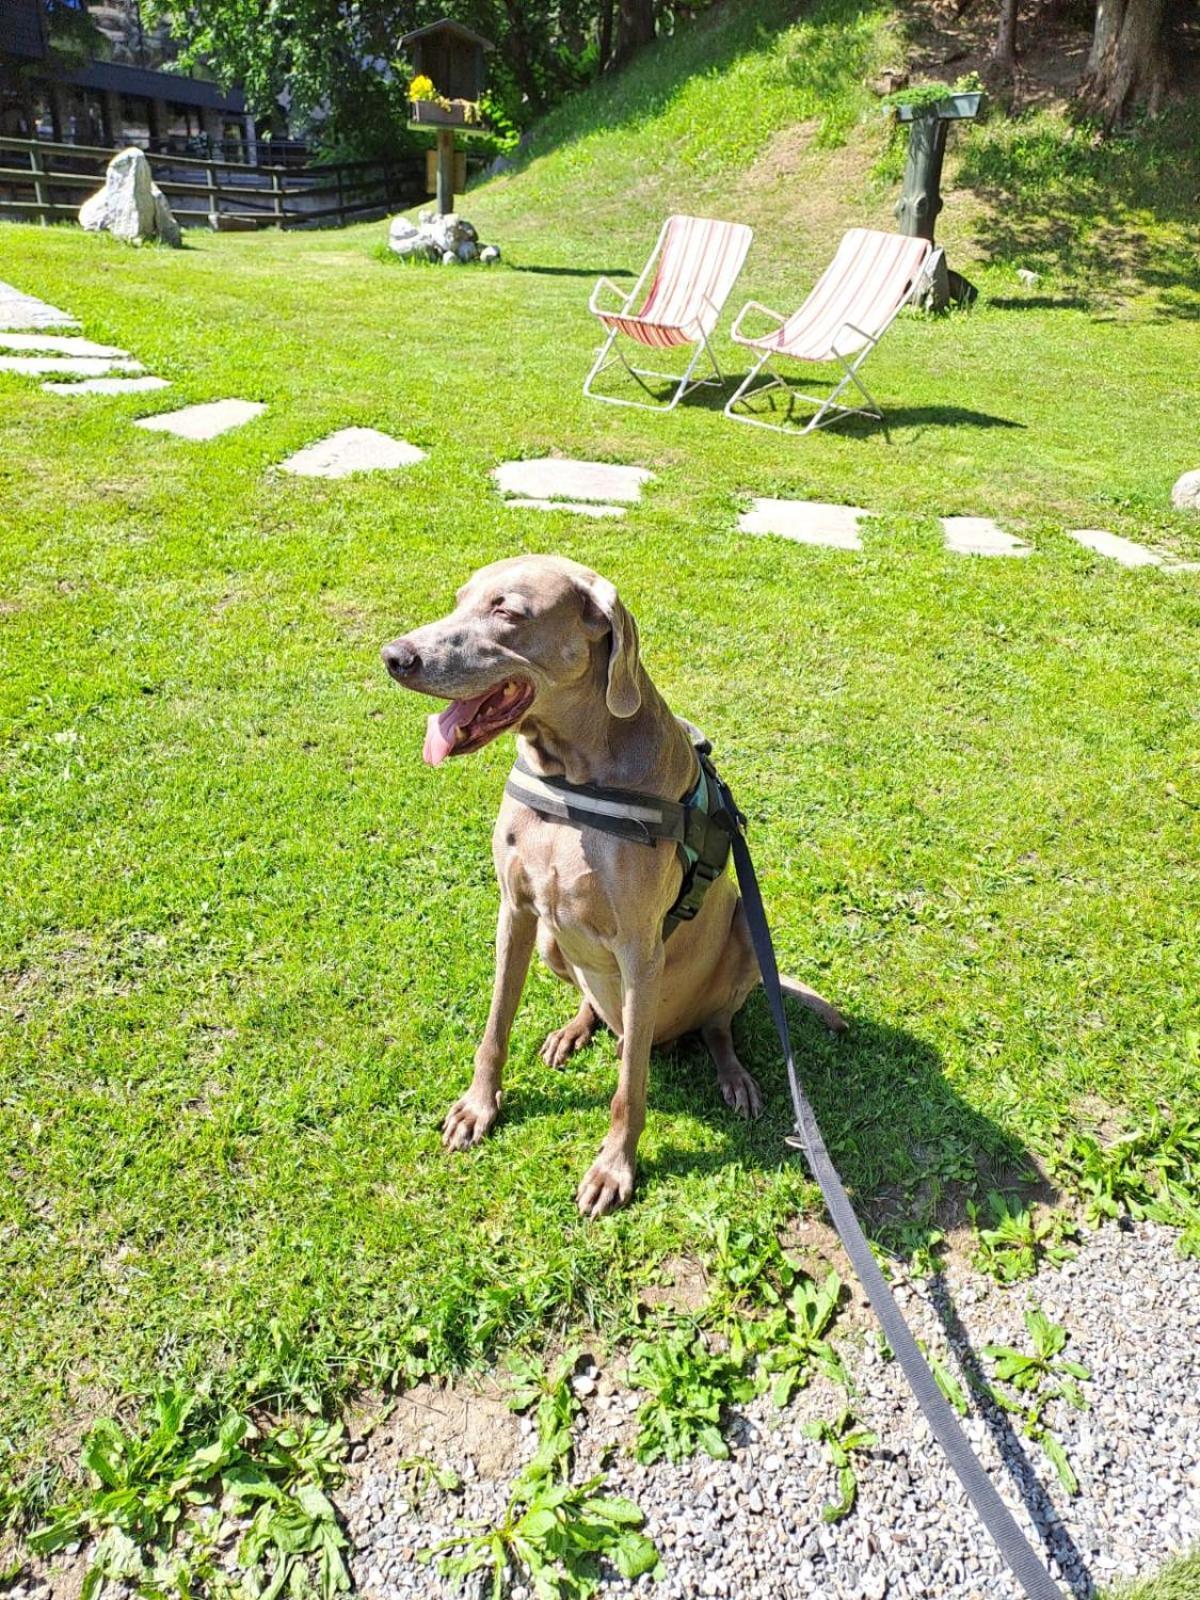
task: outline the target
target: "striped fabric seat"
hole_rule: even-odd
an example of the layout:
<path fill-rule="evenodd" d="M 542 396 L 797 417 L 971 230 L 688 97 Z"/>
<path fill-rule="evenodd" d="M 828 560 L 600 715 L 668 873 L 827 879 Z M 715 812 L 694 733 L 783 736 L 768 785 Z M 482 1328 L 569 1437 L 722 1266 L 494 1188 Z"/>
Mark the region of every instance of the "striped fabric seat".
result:
<path fill-rule="evenodd" d="M 788 425 L 797 400 L 816 408 L 801 432 L 807 432 L 847 416 L 868 416 L 881 421 L 884 414 L 860 377 L 860 367 L 900 311 L 915 296 L 927 270 L 932 247 L 928 240 L 857 228 L 846 232 L 831 262 L 799 309 L 788 318 L 751 300 L 740 312 L 730 333 L 735 342 L 756 352 L 758 358 L 724 409 L 727 417 L 784 432 L 797 431 Z M 759 382 L 771 361 L 780 356 L 799 361 L 838 363 L 843 373 L 828 395 L 802 395 L 774 372 Z M 769 412 L 775 412 L 779 389 L 788 396 L 783 426 L 749 405 L 770 396 Z M 742 334 L 741 324 L 750 315 L 765 316 L 778 325 L 770 331 L 754 336 Z M 868 404 L 848 406 L 840 398 L 851 384 Z"/>
<path fill-rule="evenodd" d="M 739 336 L 737 342 L 802 360 L 825 361 L 840 353 L 848 356 L 880 336 L 907 298 L 930 249 L 927 240 L 858 228 L 846 232 L 834 258 L 800 308 L 775 332 L 757 340 Z"/>
<path fill-rule="evenodd" d="M 657 269 L 644 302 L 634 314 L 597 312 L 602 323 L 648 346 L 667 347 L 693 343 L 699 335 L 710 335 L 745 259 L 753 233 L 747 225 L 679 215 L 668 218 L 659 243 Z"/>

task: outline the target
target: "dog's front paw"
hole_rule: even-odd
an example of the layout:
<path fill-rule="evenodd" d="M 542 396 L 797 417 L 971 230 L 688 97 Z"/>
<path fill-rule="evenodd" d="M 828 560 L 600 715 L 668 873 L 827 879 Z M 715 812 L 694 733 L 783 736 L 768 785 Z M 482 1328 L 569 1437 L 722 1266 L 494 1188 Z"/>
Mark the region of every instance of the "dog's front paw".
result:
<path fill-rule="evenodd" d="M 577 1191 L 576 1199 L 579 1210 L 584 1217 L 595 1219 L 625 1204 L 632 1195 L 635 1175 L 634 1165 L 622 1155 L 611 1156 L 602 1152 L 583 1179 Z"/>
<path fill-rule="evenodd" d="M 501 1091 L 496 1091 L 493 1096 L 476 1095 L 469 1091 L 452 1106 L 443 1123 L 442 1142 L 446 1149 L 466 1150 L 484 1137 L 497 1117 L 502 1099 Z"/>

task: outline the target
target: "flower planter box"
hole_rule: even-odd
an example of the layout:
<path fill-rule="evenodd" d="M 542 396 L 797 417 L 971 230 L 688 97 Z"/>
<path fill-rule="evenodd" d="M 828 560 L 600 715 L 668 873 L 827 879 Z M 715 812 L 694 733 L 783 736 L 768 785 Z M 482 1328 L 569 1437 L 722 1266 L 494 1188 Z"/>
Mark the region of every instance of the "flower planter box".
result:
<path fill-rule="evenodd" d="M 413 123 L 436 127 L 466 127 L 466 110 L 462 104 L 453 103 L 447 108 L 435 101 L 411 101 L 410 105 L 411 119 Z"/>
<path fill-rule="evenodd" d="M 968 92 L 951 95 L 937 102 L 922 105 L 900 104 L 896 106 L 896 114 L 899 121 L 907 123 L 926 116 L 935 116 L 940 120 L 968 120 L 977 117 L 983 97 L 982 92 Z"/>

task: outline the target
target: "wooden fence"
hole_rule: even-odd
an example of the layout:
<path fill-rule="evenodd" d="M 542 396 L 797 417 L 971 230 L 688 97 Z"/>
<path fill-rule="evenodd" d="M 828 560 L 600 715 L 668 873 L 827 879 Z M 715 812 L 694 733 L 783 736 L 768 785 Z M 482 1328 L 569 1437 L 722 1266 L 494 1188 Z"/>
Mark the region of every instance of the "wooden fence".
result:
<path fill-rule="evenodd" d="M 252 165 L 209 158 L 150 153 L 147 157 L 155 179 L 182 225 L 208 224 L 210 216 L 228 218 L 233 225 L 288 228 L 333 225 L 383 216 L 424 196 L 424 155 L 388 161 L 344 162 L 319 166 Z M 0 217 L 46 223 L 73 219 L 84 199 L 102 185 L 105 171 L 115 152 L 111 149 L 0 136 Z"/>

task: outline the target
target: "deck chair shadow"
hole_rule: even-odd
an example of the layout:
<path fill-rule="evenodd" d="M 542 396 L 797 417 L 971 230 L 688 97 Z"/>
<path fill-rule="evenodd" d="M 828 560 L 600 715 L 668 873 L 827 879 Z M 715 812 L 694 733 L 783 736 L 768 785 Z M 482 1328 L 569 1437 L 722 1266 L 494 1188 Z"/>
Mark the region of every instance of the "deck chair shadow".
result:
<path fill-rule="evenodd" d="M 609 332 L 583 385 L 584 395 L 609 403 L 671 411 L 688 392 L 702 385 L 720 384 L 723 380 L 709 339 L 747 254 L 753 233 L 747 225 L 674 214 L 666 220 L 644 271 L 628 295 L 603 276 L 596 284 L 588 307 Z M 619 341 L 623 338 L 649 348 L 690 347 L 691 354 L 685 371 L 681 374 L 632 366 Z M 619 363 L 652 398 L 643 400 L 596 392 L 593 385 L 602 372 Z M 655 398 L 648 378 L 677 385 L 668 403 Z M 619 306 L 599 304 L 602 294 L 618 297 Z M 702 359 L 712 375 L 692 376 Z"/>
<path fill-rule="evenodd" d="M 883 412 L 863 382 L 859 370 L 904 305 L 914 299 L 924 283 L 932 246 L 927 240 L 865 229 L 851 229 L 845 234 L 832 261 L 798 310 L 788 318 L 754 301 L 747 302 L 735 321 L 730 338 L 757 353 L 759 357 L 724 409 L 732 420 L 787 433 L 807 433 L 847 416 L 865 416 L 883 421 Z M 777 357 L 817 363 L 838 362 L 842 377 L 824 398 L 803 394 L 775 372 L 755 387 L 756 381 Z M 817 408 L 802 429 L 735 409 L 778 387 L 788 394 L 788 416 L 797 400 Z M 773 320 L 778 326 L 771 332 L 753 337 L 742 334 L 742 322 L 754 311 Z M 853 384 L 867 404 L 845 405 L 838 398 Z"/>

